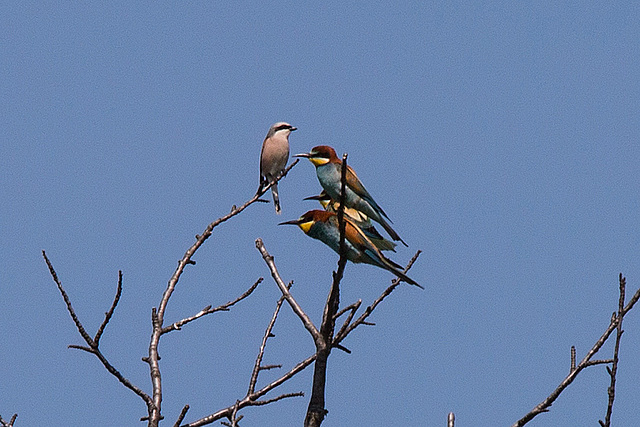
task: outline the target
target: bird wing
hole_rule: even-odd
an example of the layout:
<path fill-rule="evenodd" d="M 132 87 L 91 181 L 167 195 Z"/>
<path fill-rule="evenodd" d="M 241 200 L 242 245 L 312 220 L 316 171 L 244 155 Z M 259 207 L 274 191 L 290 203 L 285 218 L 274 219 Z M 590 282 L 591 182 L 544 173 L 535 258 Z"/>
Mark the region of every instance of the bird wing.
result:
<path fill-rule="evenodd" d="M 382 267 L 384 268 L 385 261 L 397 268 L 403 268 L 384 257 L 382 253 L 375 245 L 357 225 L 347 217 L 345 217 L 346 222 L 345 233 L 345 238 L 355 247 L 360 251 L 366 254 L 370 258 Z"/>
<path fill-rule="evenodd" d="M 347 165 L 346 183 L 349 188 L 355 193 L 370 204 L 373 208 L 384 216 L 388 219 L 387 215 L 381 207 L 377 204 L 373 198 L 368 192 L 362 183 L 357 176 L 355 172 L 351 167 Z"/>
<path fill-rule="evenodd" d="M 366 256 L 370 261 L 363 259 L 359 260 L 362 262 L 373 264 L 392 272 L 401 279 L 408 283 L 424 289 L 423 287 L 403 273 L 404 267 L 385 257 L 382 253 L 371 241 L 357 225 L 347 218 L 345 218 L 346 222 L 345 231 L 345 237 L 349 242 Z"/>

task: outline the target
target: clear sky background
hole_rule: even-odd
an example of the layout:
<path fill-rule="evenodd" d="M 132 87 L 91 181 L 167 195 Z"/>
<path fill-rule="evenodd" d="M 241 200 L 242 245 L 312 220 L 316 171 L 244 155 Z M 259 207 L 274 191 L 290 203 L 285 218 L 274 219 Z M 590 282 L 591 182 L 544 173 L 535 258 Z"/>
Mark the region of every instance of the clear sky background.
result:
<path fill-rule="evenodd" d="M 42 259 L 41 250 L 46 250 L 87 329 L 94 334 L 113 298 L 119 268 L 125 273 L 122 300 L 102 340 L 102 349 L 119 370 L 147 392 L 151 392 L 146 356 L 151 329 L 150 316 L 181 256 L 207 224 L 250 198 L 257 188 L 260 145 L 271 123 L 284 119 L 300 129 L 290 137 L 293 154 L 323 143 L 349 154 L 349 161 L 409 245 L 390 257 L 405 264 L 418 248 L 424 251 L 409 275 L 427 288 L 425 292 L 403 284 L 371 317 L 377 326 L 358 329 L 344 343 L 353 353 L 334 352 L 329 360 L 326 426 L 444 426 L 451 410 L 460 426 L 509 426 L 549 394 L 569 371 L 570 345 L 576 345 L 580 359 L 603 332 L 617 306 L 619 272 L 627 276 L 630 294 L 640 286 L 639 251 L 640 7 L 637 2 L 299 2 L 56 2 L 4 1 L 0 6 L 0 163 L 1 177 L 0 314 L 0 415 L 19 414 L 16 427 L 47 425 L 95 426 L 138 425 L 147 407 L 105 371 L 96 358 L 66 345 L 83 344 Z M 295 280 L 293 294 L 318 323 L 338 255 L 296 228 L 276 226 L 317 206 L 303 198 L 320 192 L 313 166 L 305 159 L 280 183 L 283 215 L 275 216 L 272 204 L 258 204 L 216 230 L 187 269 L 168 307 L 167 324 L 237 297 L 261 275 L 266 279 L 253 296 L 227 313 L 214 314 L 163 338 L 161 345 L 165 425 L 172 425 L 184 404 L 190 404 L 189 422 L 243 398 L 263 332 L 279 294 L 253 241 L 261 236 L 285 280 Z M 609 376 L 601 365 L 587 370 L 533 426 L 592 426 L 605 416 Z M 640 313 L 637 308 L 625 321 L 613 422 L 620 427 L 640 424 Z M 311 368 L 273 393 L 304 391 L 307 396 L 244 411 L 243 426 L 301 425 L 310 395 Z M 313 352 L 313 342 L 289 308 L 285 306 L 267 350 L 264 363 L 282 363 L 286 370 Z M 342 287 L 342 304 L 373 301 L 394 276 L 376 267 L 349 264 Z M 266 385 L 279 373 L 263 372 L 258 385 Z M 611 344 L 598 358 L 612 357 Z"/>

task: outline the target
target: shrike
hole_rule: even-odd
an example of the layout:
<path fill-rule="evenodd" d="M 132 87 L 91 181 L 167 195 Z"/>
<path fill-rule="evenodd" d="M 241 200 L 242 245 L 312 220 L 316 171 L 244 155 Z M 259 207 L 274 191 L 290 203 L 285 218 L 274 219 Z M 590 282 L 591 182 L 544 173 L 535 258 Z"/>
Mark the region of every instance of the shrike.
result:
<path fill-rule="evenodd" d="M 291 132 L 298 129 L 285 122 L 278 122 L 271 126 L 266 136 L 262 146 L 260 161 L 260 185 L 258 191 L 273 182 L 275 182 L 271 187 L 276 213 L 281 214 L 277 182 L 274 181 L 278 179 L 284 170 L 286 166 L 289 156 L 289 143 L 288 139 Z"/>

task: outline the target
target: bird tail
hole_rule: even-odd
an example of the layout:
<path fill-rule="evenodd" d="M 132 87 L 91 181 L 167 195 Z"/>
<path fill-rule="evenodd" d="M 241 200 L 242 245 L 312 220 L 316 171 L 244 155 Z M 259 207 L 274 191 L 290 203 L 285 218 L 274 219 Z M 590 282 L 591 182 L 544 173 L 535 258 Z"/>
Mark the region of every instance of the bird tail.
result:
<path fill-rule="evenodd" d="M 410 284 L 418 287 L 424 290 L 425 288 L 410 278 L 400 271 L 394 268 L 393 272 L 399 278 L 403 281 L 404 281 Z"/>
<path fill-rule="evenodd" d="M 274 183 L 271 188 L 276 214 L 281 214 L 281 210 L 279 198 L 278 187 L 277 182 L 274 182 Z"/>
<path fill-rule="evenodd" d="M 419 284 L 415 281 L 409 277 L 402 271 L 403 267 L 386 257 L 378 250 L 373 251 L 368 249 L 363 250 L 367 256 L 368 260 L 363 260 L 360 262 L 365 262 L 373 264 L 383 268 L 391 272 L 396 275 L 399 279 L 417 287 L 424 289 L 424 287 Z"/>
<path fill-rule="evenodd" d="M 424 287 L 419 284 L 402 272 L 402 267 L 396 263 L 389 259 L 384 256 L 382 260 L 384 263 L 386 269 L 393 273 L 401 280 L 418 287 L 424 290 Z"/>
<path fill-rule="evenodd" d="M 380 224 L 394 241 L 400 241 L 405 247 L 409 247 L 408 246 L 400 237 L 384 218 L 383 219 L 380 215 L 380 221 L 378 221 Z"/>

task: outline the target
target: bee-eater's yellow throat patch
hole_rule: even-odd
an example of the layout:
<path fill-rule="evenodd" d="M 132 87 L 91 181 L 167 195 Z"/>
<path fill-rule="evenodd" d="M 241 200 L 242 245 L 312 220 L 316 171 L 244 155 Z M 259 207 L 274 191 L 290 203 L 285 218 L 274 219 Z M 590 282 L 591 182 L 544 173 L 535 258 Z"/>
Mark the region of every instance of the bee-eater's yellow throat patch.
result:
<path fill-rule="evenodd" d="M 316 157 L 310 157 L 309 159 L 311 163 L 312 163 L 316 166 L 319 166 L 327 164 L 329 161 L 329 159 L 328 158 Z"/>
<path fill-rule="evenodd" d="M 308 222 L 300 223 L 299 226 L 303 231 L 306 235 L 307 234 L 314 223 L 314 221 L 306 221 Z"/>

